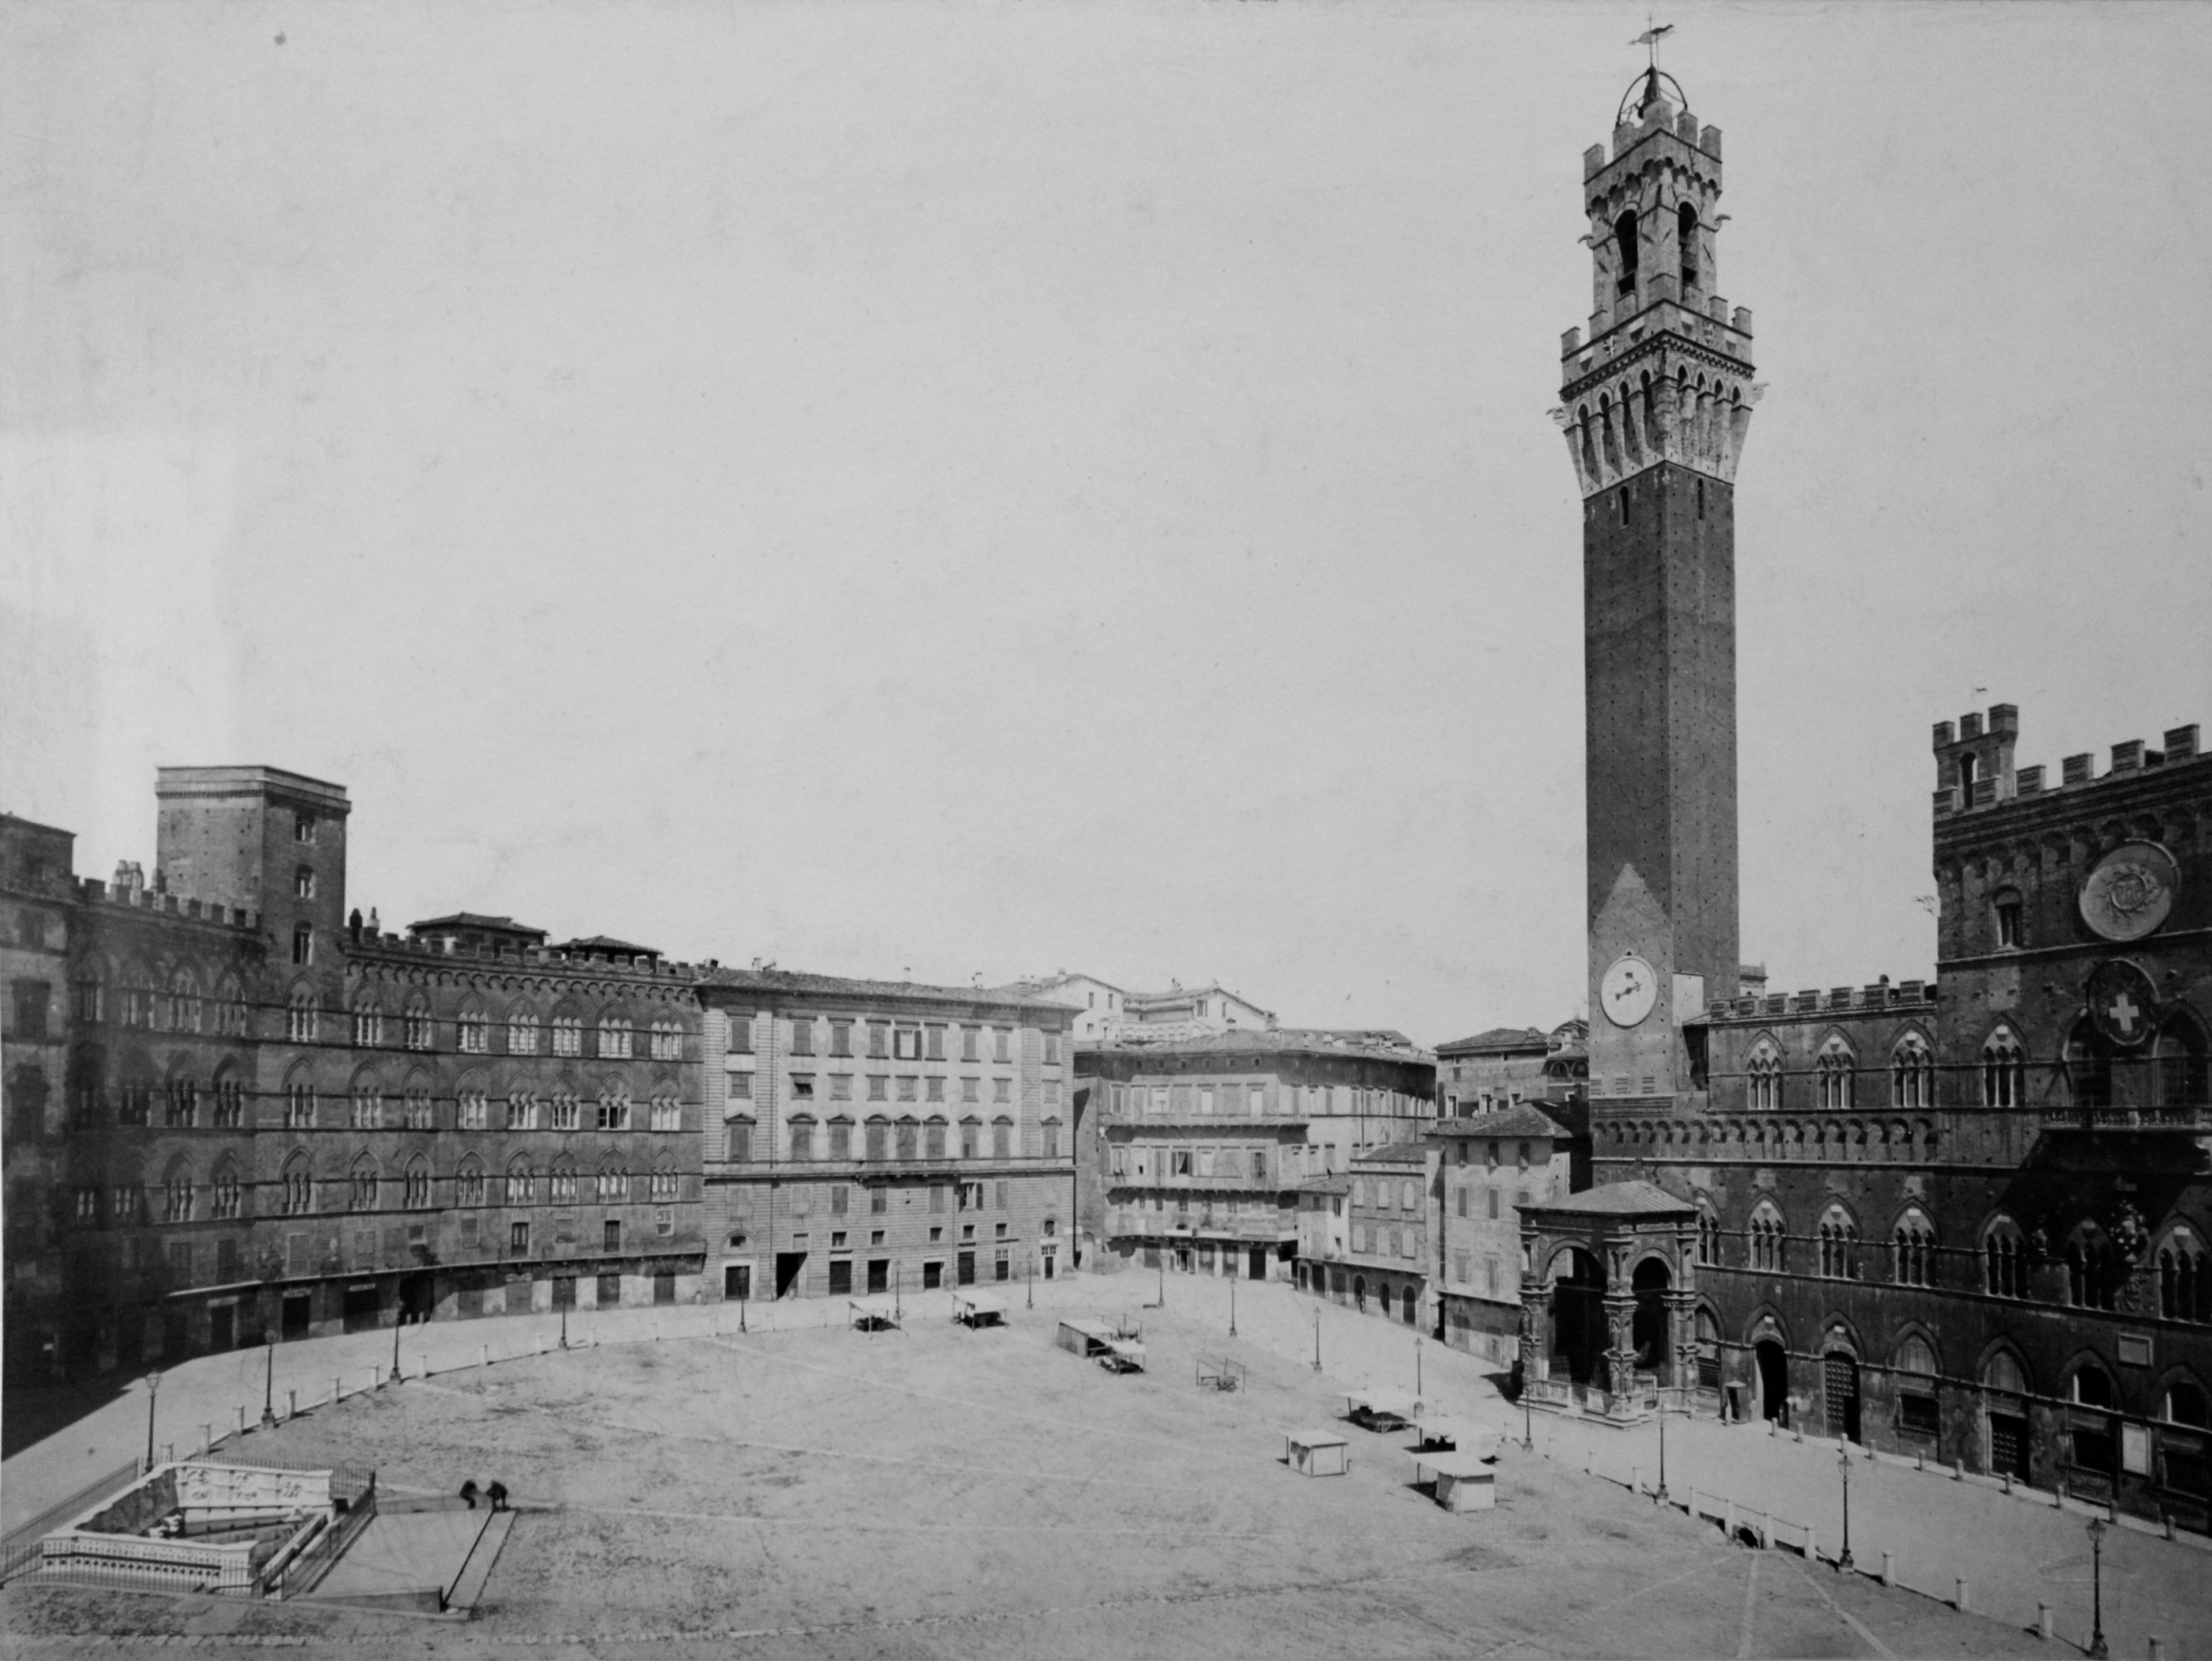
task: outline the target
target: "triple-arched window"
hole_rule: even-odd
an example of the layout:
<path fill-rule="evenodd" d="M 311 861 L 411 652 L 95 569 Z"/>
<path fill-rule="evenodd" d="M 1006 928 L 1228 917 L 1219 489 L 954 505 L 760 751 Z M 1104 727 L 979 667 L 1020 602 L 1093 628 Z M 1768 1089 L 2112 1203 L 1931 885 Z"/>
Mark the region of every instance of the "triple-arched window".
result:
<path fill-rule="evenodd" d="M 1824 1110 L 1849 1110 L 1852 1105 L 1854 1063 L 1850 1050 L 1839 1035 L 1827 1040 L 1815 1059 L 1815 1079 L 1818 1105 Z"/>
<path fill-rule="evenodd" d="M 603 1083 L 597 1107 L 597 1128 L 603 1131 L 623 1131 L 629 1129 L 631 1100 L 628 1083 L 617 1079 L 611 1079 Z"/>
<path fill-rule="evenodd" d="M 2000 1217 L 1991 1221 L 1984 1235 L 1984 1289 L 1990 1295 L 2020 1299 L 2028 1296 L 2029 1269 L 2025 1242 L 2019 1227 L 2009 1217 Z"/>
<path fill-rule="evenodd" d="M 599 1203 L 617 1204 L 627 1202 L 629 1196 L 629 1174 L 625 1167 L 611 1164 L 601 1166 L 596 1174 L 595 1197 Z"/>
<path fill-rule="evenodd" d="M 2076 1226 L 2068 1241 L 2069 1300 L 2074 1306 L 2108 1311 L 2113 1309 L 2117 1293 L 2126 1270 L 2107 1235 L 2094 1223 L 2086 1221 Z"/>
<path fill-rule="evenodd" d="M 1818 1273 L 1824 1278 L 1857 1279 L 1856 1223 L 1842 1206 L 1832 1204 L 1824 1214 L 1818 1226 Z"/>
<path fill-rule="evenodd" d="M 1782 1064 L 1778 1050 L 1771 1039 L 1762 1038 L 1755 1044 L 1746 1063 L 1747 1109 L 1754 1112 L 1778 1111 L 1782 1103 Z"/>
<path fill-rule="evenodd" d="M 2212 1322 L 2212 1275 L 2208 1275 L 2208 1257 L 2203 1248 L 2187 1230 L 2178 1229 L 2160 1246 L 2156 1256 L 2161 1316 L 2167 1319 L 2196 1323 Z"/>
<path fill-rule="evenodd" d="M 313 1184 L 309 1163 L 304 1153 L 295 1152 L 286 1159 L 282 1171 L 282 1209 L 286 1215 L 303 1215 L 313 1210 Z"/>
<path fill-rule="evenodd" d="M 416 1154 L 404 1167 L 402 1204 L 404 1209 L 426 1209 L 431 1203 L 432 1181 L 429 1165 L 422 1155 Z"/>
<path fill-rule="evenodd" d="M 1910 1033 L 1899 1043 L 1892 1056 L 1892 1098 L 1893 1105 L 1903 1108 L 1924 1108 L 1933 1104 L 1933 1058 L 1924 1038 L 1917 1033 Z"/>
<path fill-rule="evenodd" d="M 356 1212 L 374 1211 L 377 1207 L 379 1169 L 373 1156 L 364 1152 L 357 1157 L 349 1169 L 348 1183 L 348 1210 Z"/>
<path fill-rule="evenodd" d="M 211 1215 L 217 1220 L 235 1220 L 241 1215 L 242 1189 L 235 1161 L 226 1155 L 216 1166 L 210 1188 Z"/>
<path fill-rule="evenodd" d="M 2026 1105 L 2025 1052 L 2018 1037 L 2008 1027 L 2000 1027 L 1986 1039 L 1981 1053 L 1983 1104 L 1989 1107 L 2012 1108 Z"/>
<path fill-rule="evenodd" d="M 356 1047 L 374 1047 L 383 1043 L 382 1015 L 376 995 L 372 989 L 364 989 L 356 995 L 352 1005 L 352 1043 Z"/>
<path fill-rule="evenodd" d="M 1786 1239 L 1782 1215 L 1771 1200 L 1762 1200 L 1753 1212 L 1747 1228 L 1751 1268 L 1779 1272 L 1786 1269 Z"/>
<path fill-rule="evenodd" d="M 464 1158 L 457 1171 L 455 1185 L 456 1204 L 470 1208 L 480 1207 L 484 1203 L 486 1183 L 483 1168 L 473 1154 Z"/>
<path fill-rule="evenodd" d="M 434 1046 L 434 1024 L 431 1008 L 426 995 L 417 991 L 407 999 L 403 1017 L 403 1042 L 407 1049 L 427 1051 Z"/>
<path fill-rule="evenodd" d="M 1697 1261 L 1702 1264 L 1717 1264 L 1720 1260 L 1720 1220 L 1709 1206 L 1700 1202 L 1698 1219 Z"/>
<path fill-rule="evenodd" d="M 1920 1286 L 1932 1285 L 1935 1232 L 1928 1215 L 1917 1206 L 1910 1208 L 1899 1219 L 1893 1230 L 1894 1278 L 1900 1284 Z"/>
<path fill-rule="evenodd" d="M 163 1220 L 166 1224 L 188 1222 L 193 1220 L 196 1197 L 190 1165 L 180 1159 L 169 1165 L 164 1178 L 162 1192 Z"/>

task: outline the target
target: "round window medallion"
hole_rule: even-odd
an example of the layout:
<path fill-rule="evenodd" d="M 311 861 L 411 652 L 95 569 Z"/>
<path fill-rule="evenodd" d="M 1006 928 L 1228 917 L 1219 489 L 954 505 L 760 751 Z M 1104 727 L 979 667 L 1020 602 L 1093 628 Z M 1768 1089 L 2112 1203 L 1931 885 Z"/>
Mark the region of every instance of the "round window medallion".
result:
<path fill-rule="evenodd" d="M 2112 941 L 2130 941 L 2155 931 L 2170 914 L 2179 886 L 2179 873 L 2173 858 L 2164 848 L 2151 843 L 2130 842 L 2114 849 L 2100 861 L 2082 885 L 2079 902 L 2083 919 L 2098 935 Z"/>

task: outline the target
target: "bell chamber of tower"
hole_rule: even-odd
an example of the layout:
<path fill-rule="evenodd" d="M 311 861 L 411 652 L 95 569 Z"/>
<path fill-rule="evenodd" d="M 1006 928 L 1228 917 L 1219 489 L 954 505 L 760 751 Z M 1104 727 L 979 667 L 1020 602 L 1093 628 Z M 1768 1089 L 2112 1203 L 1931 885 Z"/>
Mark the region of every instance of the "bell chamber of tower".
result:
<path fill-rule="evenodd" d="M 1652 69 L 1623 100 L 1610 145 L 1585 152 L 1583 190 L 1594 284 L 1589 339 L 1572 328 L 1564 336 L 1562 402 L 1553 416 L 1564 431 L 1583 502 L 1590 1098 L 1668 1096 L 1702 1086 L 1685 1024 L 1701 1017 L 1706 997 L 1734 995 L 1739 964 L 1733 516 L 1735 468 L 1759 387 L 1753 380 L 1750 312 L 1729 307 L 1717 291 L 1722 133 L 1696 121 L 1673 79 Z"/>

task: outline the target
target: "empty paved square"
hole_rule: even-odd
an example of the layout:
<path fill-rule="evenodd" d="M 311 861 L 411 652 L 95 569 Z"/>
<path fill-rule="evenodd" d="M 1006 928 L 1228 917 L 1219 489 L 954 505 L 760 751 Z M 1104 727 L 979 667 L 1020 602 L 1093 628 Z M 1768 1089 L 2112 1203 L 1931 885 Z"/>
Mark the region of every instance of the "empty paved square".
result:
<path fill-rule="evenodd" d="M 1353 1431 L 1347 1476 L 1304 1478 L 1282 1464 L 1283 1432 L 1329 1421 L 1342 1410 L 1340 1381 L 1173 1315 L 1146 1314 L 1152 1372 L 1118 1378 L 1052 1345 L 1056 1311 L 1018 1310 L 1009 1329 L 967 1332 L 939 1297 L 908 1305 L 907 1329 L 874 1337 L 836 1329 L 626 1343 L 469 1370 L 349 1399 L 275 1432 L 256 1451 L 372 1460 L 386 1493 L 451 1492 L 465 1478 L 505 1480 L 523 1510 L 471 1623 L 437 1625 L 358 1612 L 11 1587 L 6 1619 L 32 1654 L 161 1629 L 307 1638 L 332 1654 L 398 1642 L 490 1655 L 538 1652 L 969 1656 L 1418 1655 L 1996 1654 L 2018 1651 L 2021 1633 L 1774 1554 L 1751 1553 L 1560 1463 L 1506 1454 L 1495 1511 L 1449 1516 L 1414 1487 L 1404 1437 Z M 1247 1388 L 1226 1394 L 1195 1386 L 1196 1361 L 1226 1348 L 1249 1365 Z"/>

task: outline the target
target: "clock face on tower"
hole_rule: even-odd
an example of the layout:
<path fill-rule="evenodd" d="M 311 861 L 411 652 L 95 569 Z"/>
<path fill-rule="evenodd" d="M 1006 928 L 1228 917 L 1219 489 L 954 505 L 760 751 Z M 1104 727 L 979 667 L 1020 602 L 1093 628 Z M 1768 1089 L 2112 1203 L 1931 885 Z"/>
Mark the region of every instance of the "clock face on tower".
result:
<path fill-rule="evenodd" d="M 1649 964 L 1632 952 L 1617 958 L 1605 972 L 1601 983 L 1601 999 L 1603 1013 L 1614 1025 L 1628 1029 L 1639 1024 L 1650 1013 L 1657 998 L 1656 976 Z"/>

